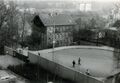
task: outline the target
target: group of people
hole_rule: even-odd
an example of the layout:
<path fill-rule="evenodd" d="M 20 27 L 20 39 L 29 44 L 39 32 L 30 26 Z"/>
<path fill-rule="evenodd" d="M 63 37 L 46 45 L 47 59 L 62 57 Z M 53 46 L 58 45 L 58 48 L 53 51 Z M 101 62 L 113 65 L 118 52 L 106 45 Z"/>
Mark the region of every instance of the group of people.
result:
<path fill-rule="evenodd" d="M 78 61 L 78 65 L 81 65 L 81 58 L 79 57 Z M 74 68 L 76 64 L 75 60 L 74 59 L 72 63 L 73 65 Z M 90 73 L 88 69 L 87 69 L 85 73 L 88 75 L 90 75 Z"/>
<path fill-rule="evenodd" d="M 79 57 L 78 61 L 78 65 L 81 65 L 81 58 Z M 72 63 L 73 65 L 74 68 L 76 64 L 75 60 L 74 59 Z"/>

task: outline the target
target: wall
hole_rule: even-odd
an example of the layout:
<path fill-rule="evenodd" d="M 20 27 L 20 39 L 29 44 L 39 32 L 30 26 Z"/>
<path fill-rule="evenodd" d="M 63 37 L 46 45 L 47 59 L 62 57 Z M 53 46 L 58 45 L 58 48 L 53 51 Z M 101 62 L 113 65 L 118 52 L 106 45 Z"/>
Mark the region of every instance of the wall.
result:
<path fill-rule="evenodd" d="M 114 52 L 115 51 L 114 48 L 103 46 L 98 46 L 100 47 L 96 46 L 85 46 L 79 45 L 81 46 L 76 45 L 78 46 L 65 46 L 54 48 L 54 51 L 62 50 L 67 49 L 96 49 L 101 50 L 110 51 Z M 34 51 L 32 52 L 41 52 L 48 53 L 53 51 L 53 49 L 44 49 L 46 50 Z"/>
<path fill-rule="evenodd" d="M 28 55 L 29 58 L 27 59 L 29 59 L 31 63 L 35 63 L 38 64 L 38 63 L 44 68 L 47 70 L 49 70 L 49 71 L 58 75 L 66 79 L 71 79 L 69 80 L 76 81 L 78 83 L 82 82 L 83 83 L 113 83 L 113 78 L 107 79 L 104 80 L 104 82 L 101 80 L 99 80 L 95 78 L 88 76 L 78 71 L 76 71 L 69 67 L 67 67 L 63 65 L 61 65 L 52 61 L 48 60 L 50 59 L 44 58 L 35 54 L 29 52 Z M 14 50 L 10 48 L 5 46 L 4 48 L 6 53 L 7 50 L 9 55 L 13 55 L 13 52 Z M 94 48 L 99 49 L 99 48 L 95 47 L 89 47 L 87 48 L 87 46 L 86 47 L 82 47 L 81 45 L 81 49 L 82 48 L 86 48 L 88 49 Z M 104 48 L 100 48 L 102 50 L 106 50 L 105 49 L 109 51 L 113 51 L 111 48 L 107 49 L 108 48 L 102 49 Z M 44 52 L 40 54 L 43 56 L 46 54 Z M 71 47 L 67 47 L 64 49 L 70 48 L 72 48 L 72 46 Z M 76 48 L 74 47 L 79 48 L 80 48 L 80 47 L 79 45 L 78 47 L 76 46 L 73 47 Z M 64 48 L 58 48 L 60 49 L 56 49 L 59 50 L 63 49 Z M 50 50 L 47 51 L 50 52 Z"/>
<path fill-rule="evenodd" d="M 62 46 L 66 46 L 70 45 L 73 41 L 73 34 L 72 36 L 73 32 L 72 34 L 73 28 L 76 26 L 74 25 L 63 25 L 59 26 L 61 25 L 56 25 L 54 31 L 54 39 L 56 40 L 55 47 Z M 47 46 L 51 45 L 52 44 L 53 32 L 52 27 L 53 29 L 52 25 L 51 27 L 47 27 Z"/>
<path fill-rule="evenodd" d="M 109 78 L 111 79 L 106 79 L 104 83 L 116 83 L 115 82 L 114 79 L 116 78 Z M 113 82 L 113 81 L 114 81 L 114 82 Z"/>
<path fill-rule="evenodd" d="M 29 52 L 29 54 L 28 52 L 30 62 L 33 63 L 40 64 L 40 66 L 41 66 L 45 69 L 49 70 L 49 71 L 58 75 L 66 79 L 68 79 L 74 81 L 78 83 L 82 82 L 83 83 L 103 83 L 103 82 L 97 79 L 86 75 L 81 73 L 81 72 L 76 71 L 71 68 L 61 65 L 47 59 L 42 57 Z M 43 56 L 44 56 L 44 54 L 40 54 Z"/>
<path fill-rule="evenodd" d="M 4 53 L 9 55 L 13 55 L 13 52 L 15 50 L 6 46 L 4 46 Z M 8 53 L 7 54 L 7 52 L 8 52 Z"/>

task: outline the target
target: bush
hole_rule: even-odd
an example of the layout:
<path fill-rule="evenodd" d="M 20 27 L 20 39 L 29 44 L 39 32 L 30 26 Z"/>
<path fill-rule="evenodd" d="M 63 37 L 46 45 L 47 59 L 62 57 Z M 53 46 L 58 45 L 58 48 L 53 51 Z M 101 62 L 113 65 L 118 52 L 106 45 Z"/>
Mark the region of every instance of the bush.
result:
<path fill-rule="evenodd" d="M 3 55 L 4 53 L 4 46 L 2 45 L 0 45 L 0 55 Z"/>

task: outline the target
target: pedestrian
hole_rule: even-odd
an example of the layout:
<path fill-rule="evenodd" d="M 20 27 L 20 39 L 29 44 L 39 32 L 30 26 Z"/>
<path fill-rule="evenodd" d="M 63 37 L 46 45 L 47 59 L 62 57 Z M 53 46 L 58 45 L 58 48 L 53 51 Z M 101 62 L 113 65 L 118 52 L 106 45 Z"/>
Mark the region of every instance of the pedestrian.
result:
<path fill-rule="evenodd" d="M 73 61 L 72 64 L 73 62 L 73 67 L 75 67 L 75 60 L 73 60 Z"/>
<path fill-rule="evenodd" d="M 79 57 L 78 61 L 78 65 L 81 65 L 81 58 Z"/>
<path fill-rule="evenodd" d="M 39 57 L 40 55 L 40 53 L 38 52 Z"/>
<path fill-rule="evenodd" d="M 90 75 L 90 73 L 88 69 L 86 71 L 87 76 L 88 75 Z"/>

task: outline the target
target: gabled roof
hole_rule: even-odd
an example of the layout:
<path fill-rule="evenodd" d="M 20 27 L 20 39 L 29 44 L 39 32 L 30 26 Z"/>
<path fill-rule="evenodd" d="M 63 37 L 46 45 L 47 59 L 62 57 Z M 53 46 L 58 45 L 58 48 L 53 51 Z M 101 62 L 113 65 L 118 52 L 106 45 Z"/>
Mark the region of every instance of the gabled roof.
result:
<path fill-rule="evenodd" d="M 75 25 L 76 24 L 72 17 L 69 15 L 63 14 L 55 15 L 51 16 L 47 14 L 40 14 L 39 16 L 44 25 L 47 26 L 60 25 Z"/>
<path fill-rule="evenodd" d="M 33 20 L 33 22 L 36 26 L 40 27 L 44 27 L 44 24 L 38 15 L 36 15 Z"/>

